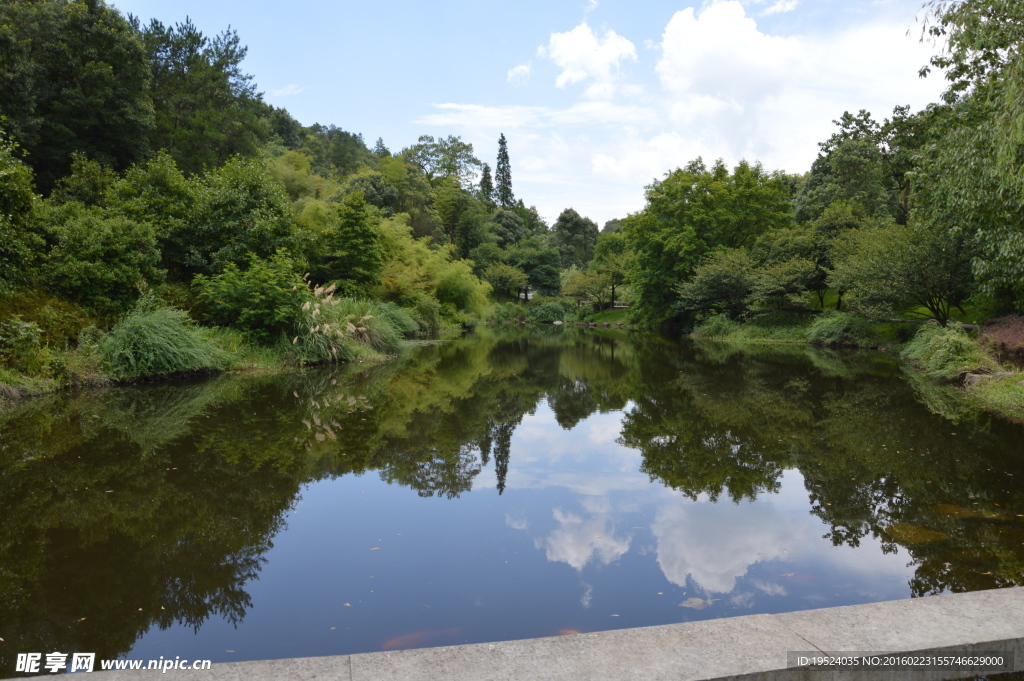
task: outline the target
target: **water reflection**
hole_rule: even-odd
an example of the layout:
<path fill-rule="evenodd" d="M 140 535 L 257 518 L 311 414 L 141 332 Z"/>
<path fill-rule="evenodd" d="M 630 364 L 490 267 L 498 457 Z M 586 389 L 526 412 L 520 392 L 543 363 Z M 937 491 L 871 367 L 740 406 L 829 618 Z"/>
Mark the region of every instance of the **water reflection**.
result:
<path fill-rule="evenodd" d="M 560 630 L 582 631 L 1024 584 L 1024 498 L 1017 480 L 1024 475 L 1022 428 L 950 406 L 948 396 L 904 378 L 897 365 L 875 354 L 682 345 L 658 338 L 552 329 L 531 334 L 485 330 L 460 341 L 417 348 L 386 364 L 276 376 L 226 376 L 193 384 L 146 386 L 51 397 L 0 416 L 0 671 L 10 670 L 17 651 L 84 651 L 112 658 L 169 644 L 193 646 L 192 658 L 235 659 L 333 653 L 556 634 Z M 249 644 L 245 658 L 226 656 L 232 640 Z"/>

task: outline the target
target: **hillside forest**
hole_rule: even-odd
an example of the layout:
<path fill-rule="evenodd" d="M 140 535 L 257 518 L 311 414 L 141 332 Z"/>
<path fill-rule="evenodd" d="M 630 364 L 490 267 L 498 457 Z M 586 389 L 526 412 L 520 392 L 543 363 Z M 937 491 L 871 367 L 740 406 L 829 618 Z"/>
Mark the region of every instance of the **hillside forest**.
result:
<path fill-rule="evenodd" d="M 688 159 L 646 187 L 644 209 L 600 226 L 569 206 L 551 224 L 515 193 L 506 137 L 498 137 L 493 167 L 459 136 L 424 136 L 401 150 L 331 124 L 302 125 L 285 110 L 265 103 L 252 77 L 241 68 L 247 50 L 234 30 L 206 36 L 187 19 L 172 26 L 124 15 L 101 0 L 16 0 L 0 4 L 0 385 L 8 394 L 100 379 L 128 380 L 177 372 L 368 359 L 395 351 L 403 337 L 451 333 L 486 322 L 618 322 L 714 337 L 789 338 L 839 346 L 908 342 L 915 351 L 937 373 L 991 372 L 1024 348 L 1024 228 L 1024 35 L 1018 0 L 932 0 L 921 29 L 943 46 L 920 75 L 948 81 L 943 98 L 917 112 L 895 101 L 891 112 L 843 112 L 810 169 L 799 175 L 765 169 L 759 162 Z M 960 321 L 1002 331 L 973 339 Z"/>

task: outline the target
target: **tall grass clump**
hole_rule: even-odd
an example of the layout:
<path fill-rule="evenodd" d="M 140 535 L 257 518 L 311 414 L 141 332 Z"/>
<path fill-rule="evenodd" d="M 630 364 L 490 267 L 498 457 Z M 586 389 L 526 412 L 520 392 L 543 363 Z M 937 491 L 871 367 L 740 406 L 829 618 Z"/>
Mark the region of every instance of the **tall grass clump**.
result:
<path fill-rule="evenodd" d="M 946 328 L 930 325 L 923 326 L 902 351 L 903 357 L 914 361 L 921 365 L 930 376 L 946 380 L 956 380 L 969 373 L 989 373 L 998 368 L 997 363 L 960 328 Z"/>
<path fill-rule="evenodd" d="M 192 321 L 184 311 L 166 305 L 151 297 L 144 297 L 98 342 L 101 356 L 110 377 L 120 380 L 200 370 L 222 370 L 231 363 L 231 355 L 216 346 Z"/>
<path fill-rule="evenodd" d="M 327 287 L 318 286 L 313 289 L 310 299 L 302 305 L 292 344 L 301 362 L 306 363 L 347 361 L 366 354 L 369 349 L 380 353 L 395 353 L 400 346 L 403 335 L 415 331 L 419 326 L 409 313 L 396 305 L 374 301 L 335 296 L 336 289 L 333 284 Z"/>
<path fill-rule="evenodd" d="M 741 323 L 731 319 L 725 314 L 717 314 L 709 317 L 690 334 L 697 339 L 721 339 L 729 336 L 739 329 Z"/>
<path fill-rule="evenodd" d="M 831 311 L 820 314 L 815 318 L 807 332 L 807 341 L 815 344 L 839 346 L 867 346 L 875 344 L 871 332 L 871 322 L 862 316 L 841 312 Z"/>

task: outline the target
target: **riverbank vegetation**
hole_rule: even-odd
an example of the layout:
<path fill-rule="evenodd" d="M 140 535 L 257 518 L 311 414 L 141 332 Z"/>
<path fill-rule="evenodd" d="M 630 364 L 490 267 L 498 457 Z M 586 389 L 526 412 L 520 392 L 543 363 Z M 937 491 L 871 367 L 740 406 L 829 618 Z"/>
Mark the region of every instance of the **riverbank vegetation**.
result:
<path fill-rule="evenodd" d="M 932 3 L 923 30 L 948 45 L 924 70 L 942 72 L 950 84 L 941 101 L 916 112 L 897 104 L 889 117 L 845 112 L 806 174 L 767 170 L 758 163 L 690 160 L 647 186 L 643 210 L 600 226 L 571 207 L 550 224 L 514 193 L 507 138 L 499 136 L 494 171 L 461 138 L 424 136 L 397 152 L 333 125 L 302 125 L 285 110 L 267 105 L 241 64 L 247 50 L 231 29 L 211 38 L 187 21 L 170 26 L 128 18 L 101 2 L 47 0 L 0 6 L 0 19 L 16 39 L 0 44 L 0 379 L 6 395 L 89 381 L 126 380 L 176 373 L 356 360 L 393 353 L 404 336 L 460 331 L 482 322 L 605 323 L 672 329 L 708 339 L 877 347 L 908 343 L 905 355 L 945 381 L 1014 370 L 1024 351 L 1016 314 L 1024 309 L 1024 234 L 1021 230 L 1024 64 L 1021 30 L 1004 0 Z M 933 368 L 921 352 L 940 337 L 973 347 L 979 360 Z M 999 342 L 982 330 L 993 319 L 1010 329 Z M 945 331 L 960 322 L 983 326 L 968 333 Z"/>

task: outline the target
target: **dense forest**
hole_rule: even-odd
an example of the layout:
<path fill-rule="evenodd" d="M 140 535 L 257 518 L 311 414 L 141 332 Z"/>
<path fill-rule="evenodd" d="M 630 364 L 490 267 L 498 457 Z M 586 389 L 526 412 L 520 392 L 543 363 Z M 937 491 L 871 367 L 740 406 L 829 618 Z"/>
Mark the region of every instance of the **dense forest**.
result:
<path fill-rule="evenodd" d="M 860 346 L 910 340 L 916 330 L 885 327 L 901 320 L 934 319 L 910 345 L 939 372 L 989 371 L 1024 343 L 1024 326 L 1016 316 L 1024 299 L 1024 183 L 1024 62 L 1019 0 L 932 1 L 922 31 L 947 46 L 921 72 L 949 81 L 943 99 L 916 113 L 897 103 L 889 116 L 844 112 L 807 173 L 768 171 L 758 163 L 690 160 L 647 186 L 644 209 L 602 227 L 569 207 L 551 225 L 514 193 L 506 138 L 499 137 L 494 169 L 458 136 L 423 137 L 398 151 L 333 125 L 305 125 L 263 101 L 252 76 L 241 70 L 246 49 L 235 31 L 207 37 L 188 20 L 171 26 L 123 15 L 100 0 L 15 0 L 0 4 L 0 380 L 7 392 L 105 377 L 119 379 L 289 361 L 296 364 L 350 360 L 393 351 L 403 336 L 447 332 L 487 321 L 628 321 L 636 326 L 677 328 L 714 338 L 742 334 L 742 326 L 794 327 L 800 340 Z M 997 319 L 1002 334 L 982 349 L 953 322 Z"/>

